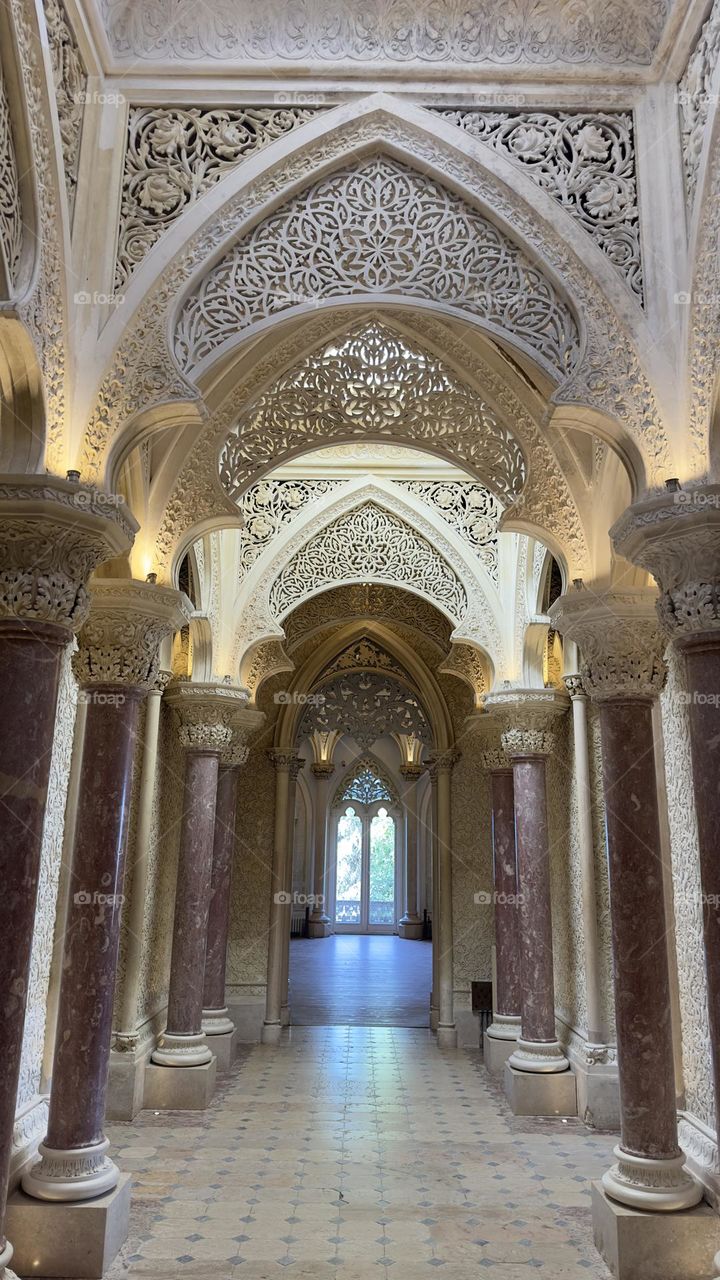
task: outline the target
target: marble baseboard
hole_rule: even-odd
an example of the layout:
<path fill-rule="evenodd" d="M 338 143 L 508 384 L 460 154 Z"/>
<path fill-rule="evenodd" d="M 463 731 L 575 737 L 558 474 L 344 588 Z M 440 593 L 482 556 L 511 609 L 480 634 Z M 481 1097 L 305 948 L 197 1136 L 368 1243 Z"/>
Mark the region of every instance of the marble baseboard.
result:
<path fill-rule="evenodd" d="M 37 1200 L 18 1190 L 7 1201 L 6 1230 L 14 1249 L 12 1268 L 22 1276 L 38 1275 L 49 1278 L 72 1277 L 76 1280 L 99 1280 L 108 1269 L 127 1237 L 129 1228 L 131 1180 L 129 1174 L 121 1174 L 118 1185 L 106 1194 L 90 1200 L 71 1202 L 52 1202 Z"/>
<path fill-rule="evenodd" d="M 606 1195 L 600 1183 L 592 1184 L 592 1215 L 594 1242 L 615 1280 L 706 1280 L 714 1274 L 713 1258 L 720 1246 L 720 1219 L 706 1203 L 686 1211 L 656 1213 L 633 1209 L 615 1202 Z"/>

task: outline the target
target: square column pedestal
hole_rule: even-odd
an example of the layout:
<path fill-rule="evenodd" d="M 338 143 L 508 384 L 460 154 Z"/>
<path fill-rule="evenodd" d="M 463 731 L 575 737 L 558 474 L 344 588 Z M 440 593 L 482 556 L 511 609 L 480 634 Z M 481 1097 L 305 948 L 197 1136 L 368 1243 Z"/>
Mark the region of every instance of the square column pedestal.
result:
<path fill-rule="evenodd" d="M 205 1035 L 205 1042 L 217 1060 L 217 1071 L 222 1073 L 228 1071 L 234 1062 L 237 1050 L 237 1033 L 234 1028 L 233 1031 L 216 1035 Z"/>
<path fill-rule="evenodd" d="M 122 1173 L 116 1187 L 106 1194 L 85 1201 L 51 1202 L 32 1198 L 17 1189 L 8 1199 L 6 1219 L 6 1229 L 13 1246 L 12 1270 L 23 1276 L 72 1277 L 76 1280 L 99 1280 L 108 1269 L 127 1238 L 129 1227 L 131 1181 L 129 1174 Z"/>
<path fill-rule="evenodd" d="M 484 1064 L 489 1073 L 493 1075 L 502 1075 L 508 1059 L 517 1047 L 517 1039 L 503 1039 L 491 1036 L 485 1031 L 483 1038 L 483 1052 Z"/>
<path fill-rule="evenodd" d="M 575 1076 L 571 1070 L 549 1073 L 519 1071 L 506 1063 L 504 1069 L 504 1088 L 509 1104 L 514 1115 L 537 1116 L 577 1116 L 577 1092 Z"/>
<path fill-rule="evenodd" d="M 631 1208 L 614 1201 L 606 1195 L 600 1182 L 592 1185 L 592 1213 L 594 1244 L 616 1280 L 707 1280 L 717 1272 L 712 1263 L 714 1256 L 720 1247 L 720 1220 L 707 1203 L 690 1209 L 671 1212 L 651 1212 Z"/>
<path fill-rule="evenodd" d="M 146 1068 L 143 1105 L 146 1110 L 203 1110 L 208 1106 L 214 1095 L 216 1082 L 217 1060 L 214 1056 L 209 1063 L 191 1067 L 168 1067 L 150 1062 Z"/>

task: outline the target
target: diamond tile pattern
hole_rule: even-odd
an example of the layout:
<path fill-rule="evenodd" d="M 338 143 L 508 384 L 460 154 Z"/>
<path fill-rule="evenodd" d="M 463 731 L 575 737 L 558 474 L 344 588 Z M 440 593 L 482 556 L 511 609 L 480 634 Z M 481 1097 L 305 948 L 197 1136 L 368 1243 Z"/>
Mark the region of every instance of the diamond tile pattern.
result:
<path fill-rule="evenodd" d="M 279 1275 L 363 1280 L 384 1275 L 399 1280 L 442 1274 L 460 1280 L 487 1274 L 492 1280 L 567 1279 L 608 1280 L 609 1273 L 592 1247 L 588 1188 L 609 1164 L 614 1138 L 593 1133 L 577 1122 L 514 1118 L 476 1051 L 440 1051 L 428 1030 L 333 1026 L 292 1028 L 279 1047 L 249 1046 L 223 1081 L 207 1113 L 143 1113 L 131 1124 L 113 1124 L 108 1130 L 116 1160 L 134 1179 L 131 1237 L 108 1273 L 113 1280 L 128 1276 L 160 1280 L 266 1280 Z"/>

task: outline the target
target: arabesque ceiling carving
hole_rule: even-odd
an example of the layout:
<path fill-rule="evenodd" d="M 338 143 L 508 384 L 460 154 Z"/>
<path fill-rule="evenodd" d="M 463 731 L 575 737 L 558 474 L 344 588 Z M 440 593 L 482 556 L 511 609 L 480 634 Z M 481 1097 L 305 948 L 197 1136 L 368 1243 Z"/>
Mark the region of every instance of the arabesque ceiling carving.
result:
<path fill-rule="evenodd" d="M 441 650 L 447 650 L 452 627 L 448 620 L 430 604 L 414 594 L 400 588 L 374 583 L 370 584 L 354 584 L 331 588 L 300 605 L 288 615 L 283 624 L 288 649 L 292 651 L 308 636 L 331 623 L 339 621 L 345 622 L 357 618 L 366 618 L 413 629 L 431 640 Z"/>
<path fill-rule="evenodd" d="M 357 672 L 334 677 L 329 682 L 318 685 L 316 691 L 322 695 L 322 701 L 318 700 L 307 706 L 300 721 L 298 738 L 315 731 L 324 732 L 335 730 L 351 735 L 363 749 L 368 749 L 380 738 L 393 733 L 412 735 L 428 746 L 432 744 L 432 733 L 419 699 L 409 688 L 394 677 L 372 672 Z"/>

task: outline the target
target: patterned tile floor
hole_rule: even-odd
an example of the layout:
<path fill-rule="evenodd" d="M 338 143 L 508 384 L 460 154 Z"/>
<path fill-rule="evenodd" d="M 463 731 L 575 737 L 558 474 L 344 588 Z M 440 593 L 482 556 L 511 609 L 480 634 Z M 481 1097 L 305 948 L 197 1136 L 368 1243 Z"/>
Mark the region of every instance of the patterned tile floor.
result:
<path fill-rule="evenodd" d="M 292 939 L 290 951 L 290 1007 L 294 1026 L 319 1026 L 346 1025 L 388 1027 L 427 1027 L 429 1023 L 430 992 L 432 977 L 432 946 L 430 942 L 406 940 L 393 935 L 361 935 L 348 933 L 333 935 L 324 939 Z"/>
<path fill-rule="evenodd" d="M 428 1031 L 384 1028 L 293 1028 L 279 1047 L 250 1046 L 222 1081 L 211 1108 L 201 1115 L 143 1112 L 132 1125 L 115 1123 L 108 1131 L 117 1160 L 134 1178 L 131 1237 L 113 1265 L 111 1279 L 128 1276 L 167 1280 L 262 1280 L 283 1275 L 362 1280 L 384 1275 L 400 1280 L 440 1274 L 458 1280 L 488 1275 L 497 1280 L 604 1278 L 609 1274 L 594 1251 L 590 1229 L 589 1182 L 607 1167 L 613 1138 L 592 1133 L 576 1122 L 513 1119 L 475 1051 L 440 1051 Z"/>

